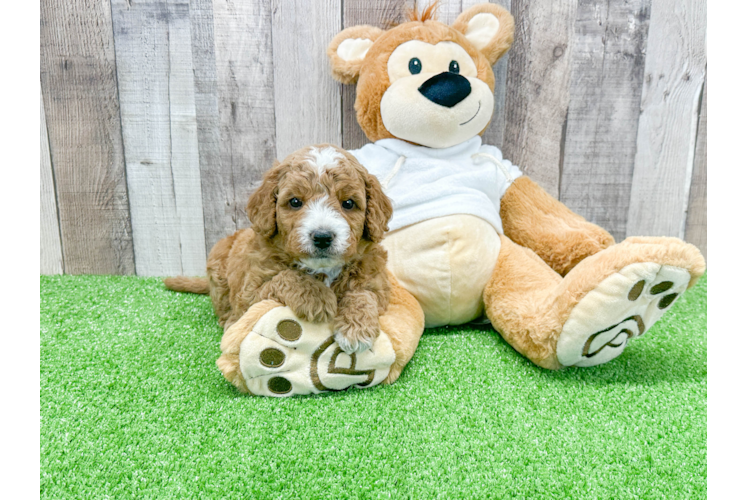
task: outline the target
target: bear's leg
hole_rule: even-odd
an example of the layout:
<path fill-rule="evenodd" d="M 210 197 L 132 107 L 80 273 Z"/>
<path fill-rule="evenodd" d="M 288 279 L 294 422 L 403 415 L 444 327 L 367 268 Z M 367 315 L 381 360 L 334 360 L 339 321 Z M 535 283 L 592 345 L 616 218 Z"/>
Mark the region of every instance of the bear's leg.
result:
<path fill-rule="evenodd" d="M 396 357 L 387 377 L 382 383 L 391 384 L 397 380 L 406 364 L 410 361 L 420 340 L 425 325 L 424 312 L 416 299 L 400 285 L 398 281 L 392 273 L 388 271 L 388 275 L 391 286 L 391 296 L 389 306 L 384 315 L 380 317 L 380 329 L 389 335 Z"/>
<path fill-rule="evenodd" d="M 370 349 L 346 356 L 335 341 L 333 323 L 313 323 L 299 319 L 290 309 L 275 301 L 267 300 L 254 304 L 236 321 L 226 328 L 221 344 L 222 355 L 216 362 L 224 376 L 241 391 L 257 395 L 286 396 L 344 389 L 351 386 L 370 387 L 379 383 L 392 383 L 398 378 L 403 368 L 412 357 L 424 328 L 424 315 L 417 301 L 401 287 L 393 275 L 389 274 L 392 291 L 389 307 L 380 319 L 381 332 Z"/>
<path fill-rule="evenodd" d="M 504 235 L 500 235 L 501 239 L 501 249 L 492 275 L 484 291 L 484 299 L 486 314 L 494 327 L 513 348 L 539 366 L 554 369 L 558 367 L 550 340 L 561 327 L 558 316 L 550 313 L 553 309 L 555 292 L 562 280 L 561 276 L 552 269 L 539 257 L 529 249 L 516 244 Z"/>
<path fill-rule="evenodd" d="M 586 258 L 567 274 L 563 279 L 533 253 L 502 236 L 502 247 L 494 273 L 484 293 L 487 314 L 493 325 L 514 348 L 537 365 L 551 369 L 567 366 L 591 366 L 609 361 L 621 354 L 630 339 L 643 335 L 686 289 L 694 284 L 704 272 L 705 263 L 698 249 L 676 238 L 630 238 Z"/>
<path fill-rule="evenodd" d="M 502 198 L 500 212 L 504 234 L 514 242 L 531 250 L 560 275 L 564 276 L 580 262 L 586 258 L 614 244 L 614 239 L 608 232 L 573 212 L 562 203 L 551 196 L 528 177 L 522 176 L 514 181 Z"/>

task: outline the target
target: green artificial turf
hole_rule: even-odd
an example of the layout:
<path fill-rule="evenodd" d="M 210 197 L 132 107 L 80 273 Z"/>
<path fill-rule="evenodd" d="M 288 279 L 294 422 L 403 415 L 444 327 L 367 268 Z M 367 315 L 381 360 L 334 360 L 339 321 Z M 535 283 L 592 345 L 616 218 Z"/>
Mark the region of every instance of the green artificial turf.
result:
<path fill-rule="evenodd" d="M 395 385 L 288 399 L 241 396 L 224 380 L 215 365 L 221 336 L 208 297 L 166 291 L 160 280 L 129 277 L 41 277 L 41 493 L 43 498 L 481 498 L 702 498 L 706 496 L 707 296 L 706 278 L 679 300 L 668 315 L 616 359 L 598 367 L 550 372 L 536 367 L 517 354 L 491 328 L 444 328 L 427 331 L 411 363 Z"/>

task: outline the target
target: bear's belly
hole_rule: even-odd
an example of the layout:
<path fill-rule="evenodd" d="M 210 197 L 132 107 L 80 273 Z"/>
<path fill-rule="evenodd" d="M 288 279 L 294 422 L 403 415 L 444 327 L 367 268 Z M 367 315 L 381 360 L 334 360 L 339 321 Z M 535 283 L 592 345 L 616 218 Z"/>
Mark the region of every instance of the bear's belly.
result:
<path fill-rule="evenodd" d="M 388 233 L 382 243 L 388 252 L 388 267 L 398 279 L 404 288 L 414 295 L 424 310 L 426 327 L 462 324 L 481 317 L 484 309 L 482 293 L 496 264 L 500 248 L 500 237 L 492 225 L 480 218 L 470 215 L 458 214 L 431 219 Z"/>

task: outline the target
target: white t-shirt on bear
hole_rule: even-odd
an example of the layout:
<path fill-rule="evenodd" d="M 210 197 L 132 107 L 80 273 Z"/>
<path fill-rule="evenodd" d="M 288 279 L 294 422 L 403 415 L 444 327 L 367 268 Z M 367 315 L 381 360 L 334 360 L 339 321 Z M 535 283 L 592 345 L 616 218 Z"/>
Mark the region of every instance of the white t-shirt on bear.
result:
<path fill-rule="evenodd" d="M 512 182 L 523 174 L 519 168 L 503 158 L 501 151 L 496 147 L 482 144 L 479 135 L 449 148 L 438 149 L 414 145 L 398 139 L 383 139 L 357 150 L 350 151 L 369 172 L 376 176 L 393 202 L 394 214 L 389 224 L 390 232 L 432 218 L 458 214 L 469 214 L 482 218 L 491 224 L 499 234 L 503 232 L 499 212 L 500 200 Z"/>

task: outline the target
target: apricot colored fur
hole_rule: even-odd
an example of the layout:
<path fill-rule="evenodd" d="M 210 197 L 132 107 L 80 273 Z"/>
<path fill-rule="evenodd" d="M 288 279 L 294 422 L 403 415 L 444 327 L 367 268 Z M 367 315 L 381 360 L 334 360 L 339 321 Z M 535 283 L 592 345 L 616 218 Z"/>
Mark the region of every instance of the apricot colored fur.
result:
<path fill-rule="evenodd" d="M 262 184 L 249 199 L 247 212 L 254 226 L 240 231 L 216 244 L 209 257 L 208 272 L 214 304 L 221 325 L 227 329 L 253 305 L 264 300 L 272 300 L 287 305 L 301 319 L 316 322 L 334 322 L 336 330 L 349 339 L 372 340 L 379 334 L 378 317 L 384 313 L 389 301 L 390 285 L 386 275 L 386 252 L 379 244 L 386 230 L 392 209 L 377 180 L 363 169 L 353 157 L 343 150 L 337 150 L 343 159 L 321 177 L 307 162 L 307 148 L 291 155 L 266 173 Z M 298 235 L 294 229 L 304 214 L 303 210 L 284 209 L 286 194 L 311 200 L 327 194 L 331 198 L 356 199 L 356 209 L 343 213 L 351 229 L 350 243 L 340 275 L 328 287 L 323 280 L 324 276 L 310 274 L 298 265 L 305 255 L 300 246 Z M 320 144 L 319 149 L 331 146 Z"/>

